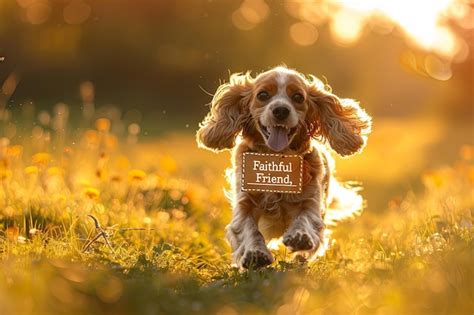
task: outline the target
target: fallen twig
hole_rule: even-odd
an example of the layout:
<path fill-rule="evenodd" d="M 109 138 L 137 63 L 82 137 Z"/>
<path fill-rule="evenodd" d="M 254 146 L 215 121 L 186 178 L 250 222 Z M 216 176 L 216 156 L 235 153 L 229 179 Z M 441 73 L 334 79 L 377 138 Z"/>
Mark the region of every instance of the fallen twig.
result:
<path fill-rule="evenodd" d="M 109 233 L 105 230 L 112 230 L 112 231 L 116 230 L 115 225 L 111 227 L 107 227 L 103 228 L 100 223 L 98 219 L 94 216 L 89 214 L 88 217 L 91 218 L 94 223 L 97 234 L 90 240 L 85 244 L 81 252 L 85 252 L 95 243 L 102 237 L 105 241 L 105 242 L 111 251 L 115 254 L 115 252 L 109 240 L 109 238 L 112 234 Z M 117 230 L 121 232 L 130 231 L 135 231 L 154 230 L 154 228 L 121 228 Z"/>
<path fill-rule="evenodd" d="M 109 241 L 109 234 L 102 228 L 98 219 L 92 215 L 88 215 L 93 221 L 95 225 L 96 231 L 98 231 L 98 233 L 85 245 L 82 251 L 83 252 L 87 251 L 92 244 L 95 243 L 101 236 L 105 241 L 105 242 L 111 251 L 115 254 L 115 252 Z"/>

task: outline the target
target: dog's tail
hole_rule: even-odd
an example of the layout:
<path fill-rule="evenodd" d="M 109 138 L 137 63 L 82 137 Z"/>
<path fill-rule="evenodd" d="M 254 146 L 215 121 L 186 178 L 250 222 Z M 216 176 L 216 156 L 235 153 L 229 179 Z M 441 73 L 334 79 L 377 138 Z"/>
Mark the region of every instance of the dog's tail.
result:
<path fill-rule="evenodd" d="M 360 215 L 365 205 L 364 200 L 359 193 L 361 187 L 358 183 L 350 182 L 341 182 L 331 176 L 329 187 L 327 203 L 328 205 L 324 220 L 325 224 L 329 226 L 335 226 L 338 222 Z"/>

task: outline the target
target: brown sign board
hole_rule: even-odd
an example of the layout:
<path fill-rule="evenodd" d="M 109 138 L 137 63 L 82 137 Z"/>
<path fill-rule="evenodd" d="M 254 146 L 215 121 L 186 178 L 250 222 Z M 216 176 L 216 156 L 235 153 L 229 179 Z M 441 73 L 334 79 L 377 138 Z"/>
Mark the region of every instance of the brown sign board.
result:
<path fill-rule="evenodd" d="M 242 156 L 242 163 L 241 186 L 242 191 L 270 192 L 287 193 L 301 193 L 303 178 L 303 160 L 301 155 L 267 154 L 251 152 L 245 152 Z"/>

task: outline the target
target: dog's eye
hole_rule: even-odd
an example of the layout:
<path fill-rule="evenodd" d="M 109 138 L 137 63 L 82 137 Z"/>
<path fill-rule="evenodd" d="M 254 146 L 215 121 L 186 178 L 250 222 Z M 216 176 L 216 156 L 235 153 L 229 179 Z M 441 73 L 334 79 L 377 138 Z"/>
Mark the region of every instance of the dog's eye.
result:
<path fill-rule="evenodd" d="M 268 101 L 266 100 L 270 99 L 270 94 L 266 91 L 262 91 L 257 94 L 257 99 L 263 102 L 264 101 Z"/>
<path fill-rule="evenodd" d="M 305 100 L 303 95 L 299 93 L 295 93 L 292 97 L 292 100 L 297 103 L 303 103 L 304 101 Z"/>

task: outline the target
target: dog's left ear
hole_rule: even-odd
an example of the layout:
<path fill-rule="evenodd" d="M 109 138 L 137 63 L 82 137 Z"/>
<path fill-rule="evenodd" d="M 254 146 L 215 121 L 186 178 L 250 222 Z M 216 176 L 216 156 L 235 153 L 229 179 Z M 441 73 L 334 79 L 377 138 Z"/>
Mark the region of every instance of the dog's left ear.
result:
<path fill-rule="evenodd" d="M 308 99 L 313 127 L 313 136 L 318 136 L 327 140 L 332 148 L 341 156 L 348 156 L 358 152 L 365 146 L 367 136 L 371 130 L 371 117 L 361 108 L 357 102 L 351 99 L 341 99 L 325 89 L 323 84 L 318 79 L 318 83 L 314 81 L 309 84 Z"/>

